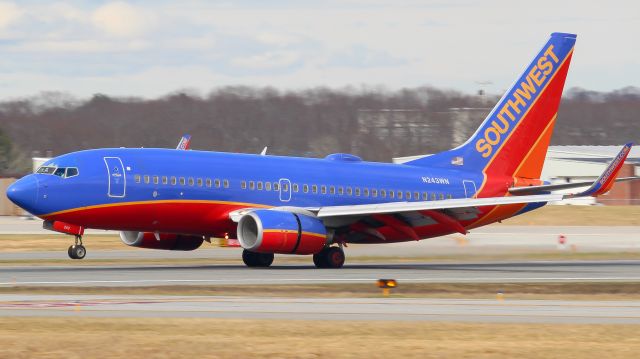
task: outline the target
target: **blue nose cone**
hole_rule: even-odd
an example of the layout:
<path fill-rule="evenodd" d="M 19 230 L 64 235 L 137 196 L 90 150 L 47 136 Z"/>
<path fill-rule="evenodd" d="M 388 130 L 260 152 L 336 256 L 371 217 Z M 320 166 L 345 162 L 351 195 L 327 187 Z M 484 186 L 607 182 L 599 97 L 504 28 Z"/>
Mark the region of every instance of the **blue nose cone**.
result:
<path fill-rule="evenodd" d="M 27 175 L 10 185 L 7 190 L 7 197 L 17 205 L 31 213 L 36 213 L 36 206 L 38 198 L 38 181 L 35 175 Z"/>

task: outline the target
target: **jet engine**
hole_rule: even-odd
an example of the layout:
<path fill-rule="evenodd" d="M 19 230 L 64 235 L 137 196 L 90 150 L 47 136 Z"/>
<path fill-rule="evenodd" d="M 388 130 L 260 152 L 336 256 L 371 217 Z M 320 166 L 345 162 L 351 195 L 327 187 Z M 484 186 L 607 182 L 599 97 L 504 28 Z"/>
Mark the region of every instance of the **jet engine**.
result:
<path fill-rule="evenodd" d="M 184 235 L 165 233 L 156 234 L 149 232 L 125 231 L 120 231 L 120 237 L 122 242 L 130 246 L 151 249 L 174 250 L 189 251 L 194 250 L 200 247 L 205 239 L 201 236 Z"/>
<path fill-rule="evenodd" d="M 327 230 L 321 220 L 312 216 L 279 210 L 255 210 L 244 215 L 239 220 L 237 232 L 240 245 L 245 249 L 253 252 L 268 253 L 299 254 L 314 254 L 320 252 L 328 241 Z"/>

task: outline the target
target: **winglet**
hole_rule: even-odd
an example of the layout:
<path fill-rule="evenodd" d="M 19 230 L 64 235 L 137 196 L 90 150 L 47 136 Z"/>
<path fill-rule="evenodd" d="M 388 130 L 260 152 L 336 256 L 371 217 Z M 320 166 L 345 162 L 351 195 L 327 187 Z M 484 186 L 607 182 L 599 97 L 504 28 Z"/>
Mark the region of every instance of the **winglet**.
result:
<path fill-rule="evenodd" d="M 191 137 L 189 134 L 184 134 L 186 135 L 183 135 L 177 147 L 175 148 L 178 150 L 188 150 L 190 145 Z"/>
<path fill-rule="evenodd" d="M 633 143 L 627 143 L 616 156 L 597 180 L 586 190 L 577 194 L 568 195 L 567 198 L 590 196 L 595 197 L 606 193 L 611 189 L 615 182 L 620 170 L 632 148 Z"/>

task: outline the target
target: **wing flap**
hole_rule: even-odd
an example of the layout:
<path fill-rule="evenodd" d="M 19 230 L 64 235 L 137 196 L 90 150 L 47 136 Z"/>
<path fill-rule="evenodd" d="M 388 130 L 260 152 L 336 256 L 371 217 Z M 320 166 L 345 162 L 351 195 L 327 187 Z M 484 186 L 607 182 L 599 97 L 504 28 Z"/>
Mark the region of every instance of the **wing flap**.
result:
<path fill-rule="evenodd" d="M 413 202 L 396 202 L 373 204 L 321 207 L 316 215 L 320 218 L 359 215 L 384 214 L 417 211 L 479 207 L 497 205 L 518 204 L 558 201 L 563 199 L 563 194 L 548 194 L 544 195 L 521 196 L 478 198 L 450 199 L 446 200 Z"/>

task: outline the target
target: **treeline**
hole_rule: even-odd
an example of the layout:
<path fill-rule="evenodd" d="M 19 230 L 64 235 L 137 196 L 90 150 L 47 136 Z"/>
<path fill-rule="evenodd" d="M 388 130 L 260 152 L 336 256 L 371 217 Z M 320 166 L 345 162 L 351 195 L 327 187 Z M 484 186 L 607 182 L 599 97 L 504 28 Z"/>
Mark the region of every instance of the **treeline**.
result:
<path fill-rule="evenodd" d="M 196 149 L 256 153 L 267 145 L 271 154 L 322 156 L 332 152 L 351 152 L 370 160 L 389 161 L 392 156 L 413 155 L 445 150 L 450 147 L 460 129 L 455 122 L 465 118 L 464 125 L 472 132 L 499 97 L 472 95 L 426 87 L 389 91 L 381 88 L 337 89 L 318 88 L 298 91 L 280 91 L 272 88 L 224 87 L 213 91 L 206 96 L 182 92 L 155 99 L 115 98 L 98 94 L 89 99 L 77 99 L 61 93 L 44 93 L 34 97 L 0 103 L 0 173 L 24 173 L 30 169 L 30 156 L 56 155 L 77 150 L 100 147 L 174 147 L 183 133 L 193 134 L 192 148 Z M 640 89 L 628 88 L 604 94 L 575 88 L 567 92 L 561 106 L 559 118 L 552 142 L 556 144 L 593 145 L 618 144 L 640 138 L 640 125 L 635 116 L 640 112 Z"/>

